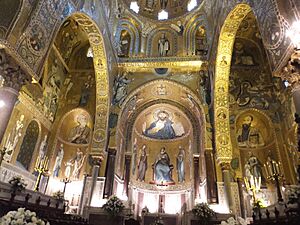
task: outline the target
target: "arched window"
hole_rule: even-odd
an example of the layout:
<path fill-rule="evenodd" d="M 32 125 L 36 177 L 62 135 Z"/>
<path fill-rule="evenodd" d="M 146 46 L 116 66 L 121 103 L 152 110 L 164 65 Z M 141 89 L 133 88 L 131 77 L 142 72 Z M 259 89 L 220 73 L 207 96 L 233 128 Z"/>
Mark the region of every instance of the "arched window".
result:
<path fill-rule="evenodd" d="M 158 15 L 158 19 L 161 20 L 167 20 L 168 18 L 168 12 L 164 10 L 163 10 L 159 12 Z"/>
<path fill-rule="evenodd" d="M 27 170 L 29 169 L 34 151 L 35 150 L 39 135 L 39 126 L 37 122 L 36 121 L 32 121 L 28 126 L 22 143 L 20 149 L 20 151 L 17 158 L 17 164 Z"/>
<path fill-rule="evenodd" d="M 187 10 L 190 11 L 194 9 L 197 5 L 197 0 L 190 0 L 190 1 L 187 6 Z"/>

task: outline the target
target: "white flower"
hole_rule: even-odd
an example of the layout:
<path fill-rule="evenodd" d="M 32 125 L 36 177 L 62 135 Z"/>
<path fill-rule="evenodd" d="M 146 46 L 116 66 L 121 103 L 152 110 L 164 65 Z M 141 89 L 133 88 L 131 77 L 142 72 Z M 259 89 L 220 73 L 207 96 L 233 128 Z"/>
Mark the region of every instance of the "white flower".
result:
<path fill-rule="evenodd" d="M 37 219 L 34 215 L 32 218 L 31 216 L 31 221 L 35 223 L 37 222 Z"/>
<path fill-rule="evenodd" d="M 1 218 L 0 219 L 0 224 L 3 225 L 45 225 L 45 221 L 42 220 L 37 218 L 35 212 L 32 212 L 28 210 L 25 210 L 25 208 L 20 208 L 16 211 L 11 211 Z M 47 225 L 51 225 L 48 223 L 47 221 Z"/>
<path fill-rule="evenodd" d="M 21 218 L 17 219 L 16 223 L 19 225 L 23 225 L 23 221 L 25 221 Z"/>

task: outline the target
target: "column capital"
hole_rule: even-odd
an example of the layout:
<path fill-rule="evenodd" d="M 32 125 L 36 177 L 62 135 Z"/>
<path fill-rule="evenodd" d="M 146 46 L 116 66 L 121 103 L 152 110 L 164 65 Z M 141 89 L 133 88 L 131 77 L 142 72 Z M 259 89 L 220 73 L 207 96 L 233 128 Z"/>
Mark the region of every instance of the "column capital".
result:
<path fill-rule="evenodd" d="M 90 158 L 90 165 L 93 166 L 101 166 L 102 160 L 103 162 L 104 156 L 101 154 L 96 154 L 98 155 L 92 154 L 91 154 L 89 158 Z"/>
<path fill-rule="evenodd" d="M 224 162 L 220 163 L 220 164 L 222 171 L 229 170 L 231 169 L 231 167 L 230 163 Z"/>
<path fill-rule="evenodd" d="M 292 90 L 292 92 L 298 89 L 300 89 L 300 50 L 297 50 L 295 49 L 291 56 L 291 57 L 286 66 L 280 71 L 275 74 L 275 76 L 280 77 L 283 81 L 287 81 L 291 84 Z"/>
<path fill-rule="evenodd" d="M 11 88 L 17 91 L 18 92 L 24 84 L 30 82 L 31 78 L 30 76 L 25 73 L 17 63 L 13 61 L 11 57 L 6 53 L 4 49 L 0 49 L 0 75 L 2 80 L 0 86 Z"/>

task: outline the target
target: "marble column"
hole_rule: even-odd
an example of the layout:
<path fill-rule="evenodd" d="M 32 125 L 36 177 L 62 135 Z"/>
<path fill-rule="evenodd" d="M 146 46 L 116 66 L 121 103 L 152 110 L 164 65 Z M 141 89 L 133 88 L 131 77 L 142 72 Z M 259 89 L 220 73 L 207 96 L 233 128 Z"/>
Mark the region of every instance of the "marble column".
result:
<path fill-rule="evenodd" d="M 116 153 L 116 149 L 112 148 L 108 148 L 107 160 L 106 165 L 105 177 L 106 177 L 105 183 L 104 194 L 104 198 L 107 198 L 111 196 L 113 192 L 114 177 L 115 171 L 115 165 Z"/>
<path fill-rule="evenodd" d="M 0 90 L 0 100 L 2 105 L 0 111 L 1 111 L 0 116 L 0 122 L 1 120 L 0 129 L 0 142 L 2 141 L 4 134 L 11 116 L 16 100 L 17 101 L 19 93 L 18 91 L 12 88 L 8 87 L 1 87 Z"/>
<path fill-rule="evenodd" d="M 101 165 L 102 159 L 103 161 L 103 156 L 101 155 L 91 155 L 91 163 L 93 167 L 92 168 L 92 174 L 91 178 L 92 180 L 91 184 L 89 200 L 88 205 L 91 206 L 91 203 L 93 199 L 93 196 L 95 188 L 97 182 L 97 178 L 98 178 Z"/>
<path fill-rule="evenodd" d="M 242 218 L 246 218 L 244 197 L 243 192 L 243 186 L 244 182 L 243 179 L 239 178 L 237 178 L 238 187 L 239 191 L 240 201 L 241 214 Z"/>
<path fill-rule="evenodd" d="M 200 181 L 199 166 L 199 156 L 194 156 L 193 160 L 194 162 L 194 183 L 195 197 L 196 199 L 199 198 L 199 189 Z"/>
<path fill-rule="evenodd" d="M 124 165 L 125 167 L 124 172 L 125 170 L 124 179 L 124 188 L 123 192 L 128 198 L 128 193 L 129 187 L 128 189 L 130 179 L 130 175 L 131 159 L 131 155 L 125 155 L 125 165 Z"/>
<path fill-rule="evenodd" d="M 217 190 L 217 186 L 216 182 L 217 178 L 216 177 L 216 173 L 214 159 L 213 154 L 211 150 L 206 150 L 205 153 L 205 162 L 206 168 L 207 186 L 207 199 L 208 203 L 217 203 L 218 201 Z"/>
<path fill-rule="evenodd" d="M 223 176 L 224 187 L 225 191 L 224 189 L 225 196 L 227 200 L 230 211 L 230 213 L 232 213 L 234 212 L 234 208 L 233 203 L 234 202 L 232 198 L 231 187 L 231 182 L 232 180 L 230 172 L 230 164 L 228 163 L 221 163 L 222 172 Z"/>
<path fill-rule="evenodd" d="M 21 88 L 25 83 L 28 78 L 18 65 L 15 64 L 5 52 L 3 49 L 0 49 L 0 76 L 1 80 L 0 87 L 0 122 L 1 120 L 0 127 L 0 143 L 2 140 L 5 132 L 13 110 L 15 104 L 18 98 L 19 92 Z"/>
<path fill-rule="evenodd" d="M 78 212 L 81 216 L 83 214 L 84 202 L 84 196 L 85 190 L 87 183 L 87 179 L 88 175 L 86 174 L 84 174 L 83 185 L 83 187 L 81 193 L 80 200 L 78 208 Z"/>

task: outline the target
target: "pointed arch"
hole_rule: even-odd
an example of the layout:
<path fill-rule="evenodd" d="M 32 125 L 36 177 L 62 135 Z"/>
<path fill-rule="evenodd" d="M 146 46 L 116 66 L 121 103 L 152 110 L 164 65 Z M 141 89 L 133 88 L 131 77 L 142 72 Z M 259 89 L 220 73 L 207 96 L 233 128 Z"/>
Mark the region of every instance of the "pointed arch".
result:
<path fill-rule="evenodd" d="M 140 41 L 139 32 L 136 26 L 130 21 L 126 19 L 121 19 L 118 24 L 116 33 L 115 38 L 116 43 L 119 43 L 121 36 L 121 32 L 124 30 L 128 31 L 129 35 L 130 33 L 131 40 L 129 52 L 129 55 L 137 55 L 139 51 Z"/>
<path fill-rule="evenodd" d="M 218 45 L 216 60 L 215 76 L 214 91 L 214 120 L 215 130 L 216 152 L 216 156 L 218 163 L 227 163 L 231 161 L 232 157 L 232 145 L 230 137 L 229 109 L 229 79 L 231 63 L 233 51 L 233 47 L 235 40 L 236 35 L 240 25 L 243 20 L 251 11 L 251 7 L 247 4 L 238 4 L 229 14 L 225 20 L 221 30 Z"/>
<path fill-rule="evenodd" d="M 199 28 L 199 27 L 203 26 L 206 32 L 206 38 L 208 43 L 211 43 L 212 35 L 211 31 L 209 29 L 209 25 L 207 21 L 208 21 L 206 16 L 202 14 L 200 14 L 194 17 L 197 18 L 192 20 L 188 23 L 187 22 L 186 28 L 184 32 L 184 42 L 187 54 L 189 55 L 193 55 L 195 53 L 196 47 L 196 42 L 195 38 L 197 31 Z"/>
<path fill-rule="evenodd" d="M 104 43 L 103 36 L 95 22 L 87 15 L 83 13 L 76 13 L 71 15 L 75 20 L 83 29 L 86 33 L 91 47 L 93 51 L 93 61 L 95 73 L 96 89 L 96 110 L 95 117 L 94 130 L 92 140 L 91 150 L 91 154 L 96 154 L 103 151 L 107 143 L 108 124 L 109 102 L 110 97 L 109 92 L 109 87 L 108 66 L 106 52 Z"/>

